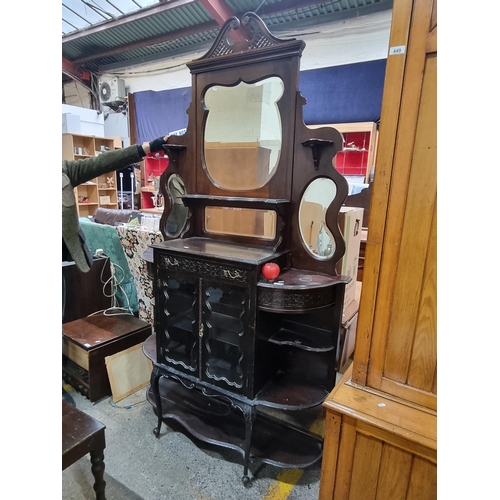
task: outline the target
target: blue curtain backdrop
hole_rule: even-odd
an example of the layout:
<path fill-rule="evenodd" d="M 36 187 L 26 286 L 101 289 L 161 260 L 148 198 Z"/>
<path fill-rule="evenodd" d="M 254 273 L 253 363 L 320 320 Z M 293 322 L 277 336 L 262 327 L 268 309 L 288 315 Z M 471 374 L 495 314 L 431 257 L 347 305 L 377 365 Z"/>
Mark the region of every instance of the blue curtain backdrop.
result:
<path fill-rule="evenodd" d="M 369 121 L 378 122 L 380 118 L 386 59 L 378 60 L 300 72 L 299 90 L 308 102 L 303 109 L 305 123 L 309 125 L 317 124 L 361 122 Z M 187 127 L 188 119 L 186 112 L 191 100 L 191 87 L 161 91 L 143 91 L 134 93 L 136 112 L 138 144 Z"/>
<path fill-rule="evenodd" d="M 333 123 L 378 122 L 380 117 L 384 79 L 385 77 L 386 59 L 318 69 L 300 72 L 300 93 L 307 99 L 307 104 L 303 107 L 304 121 L 307 125 Z"/>
<path fill-rule="evenodd" d="M 191 87 L 162 91 L 143 91 L 134 93 L 135 108 L 136 114 L 137 142 L 140 144 L 143 142 L 148 142 L 156 138 L 187 127 L 188 118 L 186 112 L 189 106 L 191 99 Z"/>

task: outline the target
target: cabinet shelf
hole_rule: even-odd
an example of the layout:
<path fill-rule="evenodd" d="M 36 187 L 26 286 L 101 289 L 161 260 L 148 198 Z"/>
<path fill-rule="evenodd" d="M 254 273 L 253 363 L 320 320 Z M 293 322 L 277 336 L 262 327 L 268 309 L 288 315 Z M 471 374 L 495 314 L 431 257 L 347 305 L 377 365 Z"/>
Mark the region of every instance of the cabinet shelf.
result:
<path fill-rule="evenodd" d="M 318 331 L 318 334 L 313 336 L 297 331 L 285 328 L 281 328 L 277 333 L 268 339 L 269 342 L 279 345 L 287 345 L 296 347 L 307 351 L 316 352 L 327 352 L 333 350 L 334 348 L 331 341 L 331 336 L 329 332 Z"/>
<path fill-rule="evenodd" d="M 322 404 L 328 394 L 328 389 L 320 384 L 315 380 L 310 380 L 302 375 L 280 371 L 262 388 L 253 400 L 245 400 L 251 405 L 291 411 L 297 411 L 310 409 Z M 156 334 L 152 334 L 143 345 L 143 352 L 153 363 L 157 363 L 156 346 Z M 231 374 L 234 380 L 234 369 Z M 161 377 L 162 382 L 166 377 Z M 200 387 L 206 384 L 200 383 Z M 171 371 L 167 369 L 166 373 Z"/>
<path fill-rule="evenodd" d="M 335 156 L 335 167 L 339 172 L 345 176 L 351 176 L 364 177 L 364 182 L 368 184 L 371 173 L 374 167 L 378 140 L 378 131 L 376 122 L 360 122 L 356 123 L 329 124 L 313 125 L 307 126 L 312 129 L 329 126 L 335 128 L 343 135 L 344 143 L 344 148 Z"/>
<path fill-rule="evenodd" d="M 211 327 L 209 330 L 209 340 L 238 347 L 239 345 L 239 336 L 237 331 L 225 329 L 218 327 Z M 243 330 L 242 326 L 239 331 Z"/>
<path fill-rule="evenodd" d="M 141 168 L 141 178 L 140 197 L 141 209 L 160 209 L 159 213 L 163 212 L 163 206 L 155 208 L 152 195 L 159 191 L 149 182 L 154 182 L 155 178 L 159 178 L 168 167 L 170 162 L 169 158 L 162 153 L 150 153 L 143 159 L 143 165 Z"/>
<path fill-rule="evenodd" d="M 255 404 L 261 405 L 273 408 L 287 410 L 299 410 L 311 408 L 322 404 L 328 394 L 328 390 L 324 387 L 318 385 L 317 381 L 309 381 L 294 374 L 279 372 L 257 395 L 255 399 Z"/>
<path fill-rule="evenodd" d="M 94 216 L 99 206 L 116 208 L 118 206 L 117 201 L 116 178 L 116 173 L 112 172 L 107 174 L 97 177 L 79 185 L 74 188 L 76 200 L 84 197 L 89 199 L 89 202 L 77 202 L 78 217 L 83 217 Z M 121 139 L 115 138 L 105 138 L 78 134 L 62 133 L 62 160 L 77 161 L 89 158 L 95 158 L 97 152 L 103 147 L 110 151 L 115 149 L 119 143 L 121 148 Z M 104 192 L 109 196 L 109 204 L 106 200 L 100 200 L 99 195 Z M 108 186 L 105 188 L 99 187 L 107 183 L 108 179 L 112 179 L 112 187 Z M 81 148 L 89 154 L 78 154 L 74 151 L 81 151 Z"/>
<path fill-rule="evenodd" d="M 179 383 L 162 377 L 159 383 L 163 420 L 172 419 L 181 424 L 189 433 L 202 441 L 238 451 L 244 456 L 245 426 L 241 413 L 230 406 L 213 398 L 207 397 L 195 390 L 189 390 Z M 250 455 L 251 459 L 279 467 L 306 468 L 322 457 L 322 439 L 307 432 L 293 427 L 285 422 L 264 413 L 257 412 L 253 428 Z M 157 413 L 154 396 L 150 387 L 147 393 L 147 399 Z"/>

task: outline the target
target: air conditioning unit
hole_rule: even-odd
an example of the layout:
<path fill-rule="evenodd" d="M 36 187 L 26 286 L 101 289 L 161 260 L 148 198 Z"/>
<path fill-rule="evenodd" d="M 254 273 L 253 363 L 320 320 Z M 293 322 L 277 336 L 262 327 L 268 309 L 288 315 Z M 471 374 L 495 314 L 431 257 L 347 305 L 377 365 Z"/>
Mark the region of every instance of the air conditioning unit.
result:
<path fill-rule="evenodd" d="M 101 103 L 126 102 L 126 98 L 125 83 L 123 79 L 117 78 L 113 78 L 113 79 L 99 83 L 99 92 Z"/>

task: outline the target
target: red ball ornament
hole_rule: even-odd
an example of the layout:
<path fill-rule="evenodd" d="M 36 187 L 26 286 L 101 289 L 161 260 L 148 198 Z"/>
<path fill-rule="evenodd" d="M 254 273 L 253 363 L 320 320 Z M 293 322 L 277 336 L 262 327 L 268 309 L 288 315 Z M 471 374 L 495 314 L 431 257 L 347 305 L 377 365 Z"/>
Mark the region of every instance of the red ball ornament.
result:
<path fill-rule="evenodd" d="M 280 268 L 278 264 L 274 263 L 270 262 L 272 263 L 267 263 L 263 265 L 262 270 L 262 275 L 268 280 L 273 280 L 277 278 L 279 276 L 280 272 Z"/>

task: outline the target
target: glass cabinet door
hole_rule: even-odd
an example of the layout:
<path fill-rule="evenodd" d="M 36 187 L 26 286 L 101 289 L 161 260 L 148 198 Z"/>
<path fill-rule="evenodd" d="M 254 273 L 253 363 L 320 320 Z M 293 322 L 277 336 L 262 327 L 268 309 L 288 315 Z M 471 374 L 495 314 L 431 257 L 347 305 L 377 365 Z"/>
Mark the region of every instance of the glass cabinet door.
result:
<path fill-rule="evenodd" d="M 160 315 L 159 321 L 161 338 L 160 343 L 163 362 L 180 370 L 196 375 L 198 371 L 199 347 L 198 320 L 197 310 L 198 283 L 197 279 L 187 274 L 165 273 L 160 273 L 160 279 L 162 283 L 160 294 L 160 303 L 157 309 Z"/>
<path fill-rule="evenodd" d="M 224 387 L 242 388 L 244 384 L 246 360 L 244 354 L 243 344 L 246 340 L 245 332 L 248 314 L 246 304 L 245 289 L 228 285 L 204 282 L 203 292 L 204 342 L 204 378 L 211 383 Z"/>

